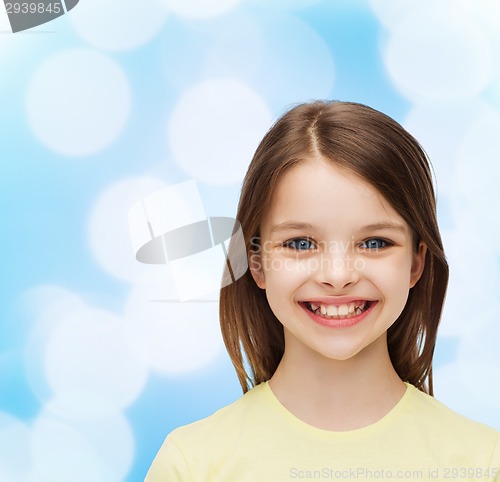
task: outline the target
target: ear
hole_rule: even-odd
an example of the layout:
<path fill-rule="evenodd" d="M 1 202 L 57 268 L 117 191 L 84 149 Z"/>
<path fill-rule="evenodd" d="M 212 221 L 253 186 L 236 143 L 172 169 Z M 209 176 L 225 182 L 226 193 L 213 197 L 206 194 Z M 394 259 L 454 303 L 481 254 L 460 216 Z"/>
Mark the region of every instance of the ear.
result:
<path fill-rule="evenodd" d="M 249 252 L 248 262 L 251 273 L 254 280 L 259 288 L 265 289 L 265 279 L 261 259 L 261 255 L 253 250 Z"/>
<path fill-rule="evenodd" d="M 425 265 L 425 259 L 427 250 L 427 246 L 422 242 L 420 242 L 417 252 L 413 253 L 413 258 L 411 271 L 410 278 L 410 288 L 414 287 L 420 278 L 423 272 Z"/>

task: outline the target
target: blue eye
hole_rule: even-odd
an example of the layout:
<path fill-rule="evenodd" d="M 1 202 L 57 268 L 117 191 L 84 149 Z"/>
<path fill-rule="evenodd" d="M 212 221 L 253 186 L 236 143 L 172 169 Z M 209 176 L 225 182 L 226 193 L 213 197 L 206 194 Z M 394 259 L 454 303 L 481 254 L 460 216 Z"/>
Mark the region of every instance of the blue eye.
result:
<path fill-rule="evenodd" d="M 306 238 L 296 238 L 283 243 L 284 247 L 289 247 L 298 250 L 302 251 L 312 249 L 308 246 L 314 245 L 310 239 Z"/>
<path fill-rule="evenodd" d="M 390 244 L 388 241 L 378 238 L 370 238 L 362 243 L 361 248 L 363 249 L 376 250 L 384 248 L 390 246 Z"/>

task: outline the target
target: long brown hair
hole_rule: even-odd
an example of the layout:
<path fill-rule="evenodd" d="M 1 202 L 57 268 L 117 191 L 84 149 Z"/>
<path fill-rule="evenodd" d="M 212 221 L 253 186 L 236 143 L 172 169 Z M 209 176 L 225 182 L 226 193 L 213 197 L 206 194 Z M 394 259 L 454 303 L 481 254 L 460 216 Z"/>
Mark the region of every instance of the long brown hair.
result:
<path fill-rule="evenodd" d="M 438 328 L 447 287 L 449 271 L 436 218 L 436 200 L 429 161 L 420 144 L 398 123 L 383 113 L 361 104 L 346 102 L 315 101 L 296 106 L 283 115 L 271 128 L 258 146 L 244 179 L 236 217 L 242 228 L 248 258 L 258 242 L 265 208 L 270 205 L 271 197 L 281 176 L 294 165 L 304 159 L 319 155 L 324 159 L 358 174 L 379 191 L 408 224 L 412 231 L 416 249 L 421 241 L 427 246 L 424 271 L 418 282 L 411 290 L 404 310 L 387 332 L 388 350 L 393 366 L 402 380 L 409 382 L 424 392 L 433 396 L 432 363 Z M 220 291 L 220 321 L 223 338 L 244 393 L 254 386 L 272 377 L 284 353 L 284 336 L 283 327 L 270 308 L 264 291 L 257 286 L 248 269 L 243 276 Z"/>

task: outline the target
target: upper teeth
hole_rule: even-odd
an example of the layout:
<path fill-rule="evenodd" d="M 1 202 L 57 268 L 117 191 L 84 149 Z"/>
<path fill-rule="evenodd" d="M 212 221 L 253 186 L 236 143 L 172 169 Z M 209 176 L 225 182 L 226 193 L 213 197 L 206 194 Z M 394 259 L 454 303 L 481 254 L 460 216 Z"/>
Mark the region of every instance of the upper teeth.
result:
<path fill-rule="evenodd" d="M 356 310 L 362 311 L 365 306 L 366 301 L 357 301 L 346 304 L 336 305 L 329 305 L 310 303 L 312 311 L 316 311 L 319 307 L 321 314 L 331 316 L 343 316 L 352 313 Z"/>

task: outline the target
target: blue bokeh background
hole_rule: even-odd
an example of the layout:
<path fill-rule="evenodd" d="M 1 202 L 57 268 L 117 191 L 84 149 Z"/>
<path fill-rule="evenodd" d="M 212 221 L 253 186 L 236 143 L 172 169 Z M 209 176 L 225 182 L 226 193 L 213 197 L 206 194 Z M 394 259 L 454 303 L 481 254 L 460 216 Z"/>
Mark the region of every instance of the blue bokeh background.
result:
<path fill-rule="evenodd" d="M 128 209 L 136 202 L 166 186 L 195 178 L 208 216 L 235 216 L 242 177 L 260 138 L 278 116 L 294 103 L 315 98 L 349 100 L 368 104 L 394 117 L 419 139 L 432 160 L 436 174 L 439 220 L 451 269 L 450 287 L 435 355 L 435 397 L 457 411 L 500 430 L 500 247 L 499 195 L 500 176 L 500 6 L 495 0 L 426 0 L 277 0 L 144 0 L 82 0 L 73 11 L 52 22 L 23 33 L 11 34 L 5 12 L 0 13 L 0 482 L 141 481 L 164 438 L 171 429 L 210 414 L 241 396 L 241 390 L 220 338 L 216 302 L 180 305 L 151 303 L 151 299 L 176 297 L 169 267 L 142 265 L 135 260 L 128 232 Z"/>

